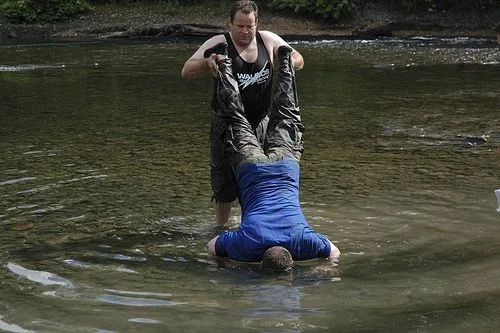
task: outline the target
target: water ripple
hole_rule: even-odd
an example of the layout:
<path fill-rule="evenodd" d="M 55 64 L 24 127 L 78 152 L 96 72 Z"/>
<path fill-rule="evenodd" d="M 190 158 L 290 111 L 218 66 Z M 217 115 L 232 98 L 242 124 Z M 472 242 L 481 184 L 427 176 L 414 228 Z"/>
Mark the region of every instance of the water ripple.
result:
<path fill-rule="evenodd" d="M 104 291 L 114 294 L 122 295 L 127 296 L 147 296 L 162 297 L 169 298 L 167 297 L 172 297 L 172 294 L 168 293 L 164 293 L 146 292 L 138 291 L 140 292 L 129 291 L 123 290 L 107 289 Z"/>
<path fill-rule="evenodd" d="M 130 322 L 145 324 L 159 324 L 162 322 L 157 320 L 146 318 L 131 318 L 127 320 Z"/>
<path fill-rule="evenodd" d="M 14 72 L 27 71 L 31 71 L 45 69 L 64 69 L 66 65 L 52 65 L 30 64 L 20 64 L 18 65 L 0 65 L 0 72 Z"/>
<path fill-rule="evenodd" d="M 137 262 L 143 262 L 147 261 L 147 257 L 138 257 L 121 254 L 99 253 L 94 254 L 98 257 L 122 261 Z"/>
<path fill-rule="evenodd" d="M 43 271 L 33 270 L 28 269 L 14 263 L 9 262 L 6 267 L 13 273 L 19 276 L 27 279 L 34 282 L 40 283 L 44 285 L 57 285 L 62 286 L 68 288 L 74 288 L 73 283 L 69 280 L 52 273 Z"/>
<path fill-rule="evenodd" d="M 146 298 L 140 298 L 121 296 L 108 294 L 104 294 L 97 297 L 96 298 L 97 301 L 104 303 L 122 305 L 136 307 L 150 307 L 173 306 L 185 304 L 187 303 L 183 302 L 179 302 L 162 300 Z"/>
<path fill-rule="evenodd" d="M 99 175 L 92 175 L 80 177 L 70 178 L 72 179 L 58 181 L 57 183 L 53 183 L 28 189 L 16 192 L 18 193 L 16 194 L 23 194 L 36 193 L 46 191 L 53 188 L 57 188 L 63 185 L 69 184 L 80 181 L 92 179 L 97 179 L 106 178 L 109 176 L 105 174 L 101 174 Z M 0 183 L 1 186 L 4 183 Z"/>
<path fill-rule="evenodd" d="M 92 264 L 84 262 L 74 259 L 66 259 L 62 261 L 69 266 L 79 268 L 90 269 L 94 269 L 106 271 L 114 271 L 126 273 L 132 273 L 137 274 L 137 271 L 130 269 L 122 267 L 117 267 L 101 265 Z"/>
<path fill-rule="evenodd" d="M 35 331 L 33 331 L 24 329 L 21 327 L 17 325 L 13 324 L 9 324 L 5 322 L 2 320 L 3 316 L 0 316 L 0 330 L 2 331 L 16 333 L 30 333 Z"/>
<path fill-rule="evenodd" d="M 24 178 L 13 179 L 1 182 L 0 181 L 0 186 L 13 184 L 18 183 L 25 182 L 29 181 L 34 180 L 37 178 L 35 177 L 22 177 Z"/>
<path fill-rule="evenodd" d="M 30 212 L 32 214 L 42 214 L 46 213 L 60 210 L 64 208 L 66 206 L 60 205 L 51 205 L 51 206 L 44 208 L 37 209 Z"/>

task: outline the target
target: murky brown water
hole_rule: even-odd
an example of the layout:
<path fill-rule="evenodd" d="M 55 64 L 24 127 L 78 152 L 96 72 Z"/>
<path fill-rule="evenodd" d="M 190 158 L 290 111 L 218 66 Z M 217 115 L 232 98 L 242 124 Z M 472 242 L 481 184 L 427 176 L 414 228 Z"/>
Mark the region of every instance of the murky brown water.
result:
<path fill-rule="evenodd" d="M 255 267 L 207 258 L 204 245 L 215 233 L 210 200 L 208 145 L 210 78 L 187 82 L 180 79 L 180 67 L 196 47 L 195 43 L 50 44 L 0 46 L 0 323 L 0 332 L 27 332 L 293 332 L 494 332 L 500 328 L 500 247 L 500 218 L 493 190 L 500 188 L 500 49 L 481 40 L 410 40 L 297 42 L 295 46 L 305 55 L 306 67 L 297 74 L 306 134 L 300 186 L 303 209 L 315 229 L 329 235 L 344 253 L 337 267 L 325 267 L 312 261 L 297 265 L 289 277 L 265 276 Z M 238 225 L 237 210 L 231 223 Z"/>

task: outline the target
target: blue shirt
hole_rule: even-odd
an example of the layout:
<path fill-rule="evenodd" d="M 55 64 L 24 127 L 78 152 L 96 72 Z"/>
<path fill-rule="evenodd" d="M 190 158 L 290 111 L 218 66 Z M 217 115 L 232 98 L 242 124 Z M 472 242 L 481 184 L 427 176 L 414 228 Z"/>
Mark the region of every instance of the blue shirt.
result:
<path fill-rule="evenodd" d="M 218 237 L 215 246 L 217 256 L 226 257 L 239 261 L 253 262 L 262 260 L 263 253 L 271 246 L 283 246 L 289 250 L 294 260 L 304 260 L 321 257 L 330 257 L 330 242 L 324 235 L 314 232 L 307 222 L 300 207 L 299 196 L 299 177 L 300 169 L 297 161 L 290 159 L 284 159 L 273 163 L 254 163 L 246 164 L 239 169 L 238 181 L 242 206 L 242 217 L 240 226 L 238 230 L 225 232 Z"/>

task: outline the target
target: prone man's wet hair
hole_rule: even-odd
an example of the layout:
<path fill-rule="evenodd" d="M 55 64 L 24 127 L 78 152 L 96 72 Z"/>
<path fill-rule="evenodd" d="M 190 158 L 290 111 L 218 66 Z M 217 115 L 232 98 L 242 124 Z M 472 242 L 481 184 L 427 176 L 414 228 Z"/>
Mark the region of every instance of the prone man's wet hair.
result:
<path fill-rule="evenodd" d="M 293 265 L 293 261 L 291 253 L 285 248 L 281 246 L 274 246 L 269 248 L 265 251 L 261 265 L 263 270 L 267 271 L 276 272 L 285 272 L 290 270 Z"/>
<path fill-rule="evenodd" d="M 241 1 L 236 1 L 232 6 L 230 14 L 230 22 L 232 23 L 237 12 L 240 11 L 244 13 L 245 14 L 249 14 L 253 12 L 254 12 L 255 16 L 255 20 L 257 24 L 258 18 L 258 8 L 257 4 L 253 1 L 247 0 L 239 0 Z"/>

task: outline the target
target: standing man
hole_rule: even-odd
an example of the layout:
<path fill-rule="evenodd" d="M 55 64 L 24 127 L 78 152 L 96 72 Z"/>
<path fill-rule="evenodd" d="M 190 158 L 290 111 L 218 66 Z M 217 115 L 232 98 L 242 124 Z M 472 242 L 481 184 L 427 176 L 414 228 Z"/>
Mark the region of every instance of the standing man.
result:
<path fill-rule="evenodd" d="M 229 21 L 229 32 L 209 38 L 186 62 L 181 73 L 183 79 L 193 79 L 208 71 L 216 80 L 218 68 L 216 61 L 217 54 L 221 48 L 225 49 L 227 44 L 228 57 L 233 59 L 232 68 L 234 76 L 237 80 L 240 93 L 242 97 L 245 114 L 258 140 L 262 145 L 267 127 L 271 98 L 274 56 L 281 45 L 288 45 L 280 36 L 268 31 L 257 31 L 258 17 L 258 7 L 254 1 L 242 0 L 234 3 L 231 9 Z M 211 147 L 211 181 L 215 206 L 216 223 L 220 226 L 227 226 L 230 214 L 231 204 L 237 197 L 237 187 L 233 172 L 228 162 L 218 135 L 221 122 L 215 103 L 215 86 L 212 101 L 212 115 L 210 135 Z M 302 69 L 304 62 L 302 56 L 297 51 L 292 50 L 292 61 L 295 69 Z"/>

